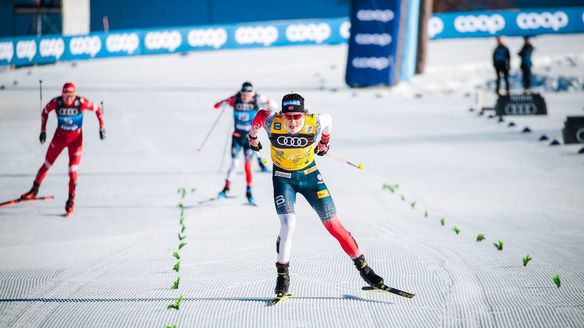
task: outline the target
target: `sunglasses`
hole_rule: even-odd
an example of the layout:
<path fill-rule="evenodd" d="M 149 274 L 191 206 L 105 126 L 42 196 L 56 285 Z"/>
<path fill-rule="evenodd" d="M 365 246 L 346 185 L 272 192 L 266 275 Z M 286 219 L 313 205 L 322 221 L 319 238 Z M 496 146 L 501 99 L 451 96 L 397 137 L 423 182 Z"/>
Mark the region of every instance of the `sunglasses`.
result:
<path fill-rule="evenodd" d="M 297 120 L 301 119 L 304 115 L 303 113 L 285 113 L 283 114 L 284 118 L 285 118 L 289 120 Z"/>

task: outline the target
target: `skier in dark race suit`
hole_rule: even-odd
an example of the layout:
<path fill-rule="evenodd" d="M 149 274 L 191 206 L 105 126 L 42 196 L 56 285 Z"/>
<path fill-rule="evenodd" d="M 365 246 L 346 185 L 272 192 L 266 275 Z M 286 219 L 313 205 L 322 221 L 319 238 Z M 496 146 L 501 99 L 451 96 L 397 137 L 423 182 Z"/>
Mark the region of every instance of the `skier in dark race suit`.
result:
<path fill-rule="evenodd" d="M 58 121 L 58 126 L 51 142 L 47 150 L 45 161 L 38 171 L 31 189 L 19 197 L 24 200 L 36 198 L 39 188 L 50 168 L 64 148 L 68 148 L 69 162 L 69 195 L 65 207 L 66 213 L 69 214 L 74 211 L 74 204 L 76 193 L 77 170 L 81 159 L 83 136 L 82 131 L 83 115 L 84 111 L 95 111 L 100 126 L 99 133 L 100 139 L 105 139 L 105 132 L 101 106 L 90 101 L 84 97 L 77 96 L 76 91 L 76 86 L 69 82 L 64 84 L 61 96 L 52 99 L 44 108 L 42 112 L 41 132 L 39 138 L 42 145 L 46 140 L 46 125 L 49 113 L 54 110 L 56 113 Z"/>
<path fill-rule="evenodd" d="M 283 96 L 281 112 L 275 113 L 265 110 L 260 110 L 253 121 L 248 137 L 251 149 L 258 151 L 263 147 L 257 137 L 260 128 L 265 127 L 270 141 L 271 156 L 274 166 L 273 173 L 274 202 L 281 225 L 276 244 L 277 252 L 277 278 L 275 293 L 278 298 L 287 295 L 290 283 L 289 265 L 292 237 L 296 225 L 295 204 L 297 192 L 302 194 L 319 216 L 324 226 L 332 236 L 336 238 L 347 255 L 352 259 L 362 278 L 370 285 L 377 288 L 384 288 L 383 278 L 376 274 L 367 263 L 355 240 L 349 231 L 344 228 L 340 221 L 331 195 L 314 160 L 314 155 L 323 156 L 328 152 L 332 128 L 332 117 L 328 114 L 310 114 L 304 107 L 304 98 L 298 94 L 293 93 Z M 320 134 L 320 140 L 316 139 Z"/>

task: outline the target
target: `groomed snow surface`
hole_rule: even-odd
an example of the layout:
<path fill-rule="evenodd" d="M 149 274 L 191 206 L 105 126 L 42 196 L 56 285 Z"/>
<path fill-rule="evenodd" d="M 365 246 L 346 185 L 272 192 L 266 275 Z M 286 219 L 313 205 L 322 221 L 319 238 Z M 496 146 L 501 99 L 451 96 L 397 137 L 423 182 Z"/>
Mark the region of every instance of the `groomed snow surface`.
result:
<path fill-rule="evenodd" d="M 40 113 L 38 79 L 43 79 L 43 103 L 58 95 L 65 81 L 76 82 L 79 94 L 104 103 L 107 140 L 99 141 L 96 116 L 87 112 L 84 121 L 84 151 L 80 169 L 75 213 L 67 219 L 62 216 L 67 195 L 67 154 L 63 152 L 41 187 L 40 195 L 55 195 L 55 200 L 0 208 L 0 327 L 271 327 L 584 327 L 584 155 L 577 155 L 582 145 L 548 146 L 551 140 L 559 138 L 566 115 L 584 115 L 584 91 L 572 88 L 569 92 L 544 93 L 550 115 L 543 117 L 506 117 L 502 123 L 470 111 L 475 88 L 487 86 L 494 76 L 490 63 L 494 39 L 437 41 L 430 44 L 427 74 L 393 89 L 347 89 L 343 83 L 347 46 L 293 47 L 100 60 L 19 69 L 0 73 L 0 187 L 0 200 L 13 199 L 29 189 L 57 123 L 53 112 L 49 118 L 47 144 L 39 145 Z M 259 207 L 244 206 L 245 179 L 240 168 L 231 187 L 236 198 L 200 204 L 221 190 L 228 161 L 228 139 L 232 120 L 229 110 L 224 113 L 201 152 L 196 151 L 220 112 L 211 108 L 214 102 L 232 95 L 246 79 L 252 81 L 258 91 L 277 102 L 291 90 L 302 94 L 310 111 L 330 113 L 334 119 L 331 153 L 365 166 L 364 172 L 329 157 L 316 159 L 336 204 L 341 221 L 352 233 L 373 268 L 392 286 L 417 294 L 413 299 L 361 290 L 364 283 L 336 240 L 330 236 L 305 200 L 300 197 L 296 206 L 298 219 L 290 265 L 293 298 L 275 307 L 266 307 L 275 287 L 275 244 L 279 226 L 272 199 L 271 175 L 255 171 L 254 192 Z M 584 76 L 584 35 L 535 38 L 534 73 L 576 79 Z M 180 216 L 180 187 L 197 190 L 184 196 L 185 246 L 179 250 Z M 521 39 L 510 39 L 511 53 L 519 52 Z M 175 250 L 181 255 L 179 272 L 173 271 Z M 166 308 L 183 295 L 179 311 Z M 400 184 L 395 193 L 383 189 L 383 184 Z M 487 94 L 485 107 L 494 105 L 494 96 Z M 534 259 L 524 268 L 522 260 L 528 253 Z M 501 252 L 492 245 L 500 239 L 505 245 Z M 562 279 L 560 289 L 551 280 L 556 274 Z M 179 290 L 169 289 L 180 276 Z M 531 127 L 533 134 L 520 133 L 525 126 Z M 480 243 L 475 240 L 480 232 L 487 238 Z M 545 133 L 550 141 L 537 141 Z M 264 132 L 261 143 L 268 145 Z"/>

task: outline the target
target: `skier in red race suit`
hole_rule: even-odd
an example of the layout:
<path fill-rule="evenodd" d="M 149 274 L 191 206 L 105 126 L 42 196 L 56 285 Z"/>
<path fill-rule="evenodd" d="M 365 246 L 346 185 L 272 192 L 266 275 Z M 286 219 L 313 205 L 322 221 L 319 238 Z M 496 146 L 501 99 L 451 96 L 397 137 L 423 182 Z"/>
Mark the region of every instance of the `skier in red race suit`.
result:
<path fill-rule="evenodd" d="M 269 99 L 255 92 L 251 82 L 244 82 L 241 87 L 241 90 L 236 94 L 215 104 L 214 108 L 219 109 L 226 105 L 233 108 L 234 122 L 234 130 L 232 135 L 231 156 L 231 162 L 226 175 L 225 184 L 223 189 L 218 195 L 219 198 L 225 198 L 230 190 L 231 182 L 235 169 L 239 164 L 238 156 L 243 149 L 244 154 L 246 183 L 246 196 L 250 204 L 255 204 L 252 192 L 252 164 L 253 152 L 249 147 L 247 136 L 254 118 L 258 111 L 263 108 L 271 111 L 274 107 L 273 102 Z M 260 159 L 260 166 L 264 172 L 267 170 Z"/>
<path fill-rule="evenodd" d="M 76 96 L 76 88 L 73 83 L 69 82 L 64 84 L 62 91 L 62 96 L 54 98 L 45 106 L 42 112 L 41 132 L 39 138 L 42 145 L 46 140 L 46 125 L 49 113 L 54 110 L 56 113 L 58 121 L 58 126 L 47 151 L 44 164 L 39 169 L 30 191 L 21 195 L 22 200 L 35 198 L 39 190 L 40 185 L 46 176 L 47 172 L 64 148 L 68 148 L 69 160 L 69 196 L 65 206 L 66 213 L 69 214 L 73 212 L 76 193 L 77 169 L 81 159 L 83 138 L 82 131 L 83 115 L 84 111 L 94 111 L 100 124 L 99 135 L 101 140 L 105 140 L 105 132 L 101 106 L 90 101 L 84 97 Z"/>

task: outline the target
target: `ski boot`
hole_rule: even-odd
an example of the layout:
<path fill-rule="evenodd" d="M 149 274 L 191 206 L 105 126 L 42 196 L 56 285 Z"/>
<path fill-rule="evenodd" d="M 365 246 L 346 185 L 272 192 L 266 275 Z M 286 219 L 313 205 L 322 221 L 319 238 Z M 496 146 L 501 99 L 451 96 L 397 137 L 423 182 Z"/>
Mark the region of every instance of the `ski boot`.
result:
<path fill-rule="evenodd" d="M 32 188 L 27 192 L 21 195 L 20 198 L 22 200 L 27 200 L 34 199 L 36 196 L 39 190 L 40 184 L 34 182 Z"/>
<path fill-rule="evenodd" d="M 227 198 L 227 193 L 229 192 L 230 188 L 230 181 L 228 180 L 226 180 L 225 185 L 222 191 L 218 193 L 218 198 Z"/>
<path fill-rule="evenodd" d="M 71 194 L 70 194 L 65 206 L 66 216 L 69 216 L 74 210 L 74 201 L 75 195 Z"/>
<path fill-rule="evenodd" d="M 246 190 L 246 197 L 248 201 L 248 203 L 252 205 L 256 205 L 255 200 L 252 194 L 252 191 L 251 186 L 248 186 Z"/>
<path fill-rule="evenodd" d="M 275 289 L 275 293 L 277 297 L 282 297 L 288 294 L 289 285 L 290 285 L 289 267 L 289 263 L 284 264 L 276 263 L 277 273 L 278 273 L 276 285 Z"/>
<path fill-rule="evenodd" d="M 385 287 L 384 283 L 383 278 L 379 276 L 370 268 L 363 255 L 362 255 L 353 260 L 356 267 L 359 271 L 361 276 L 366 283 L 373 287 L 382 289 Z"/>

